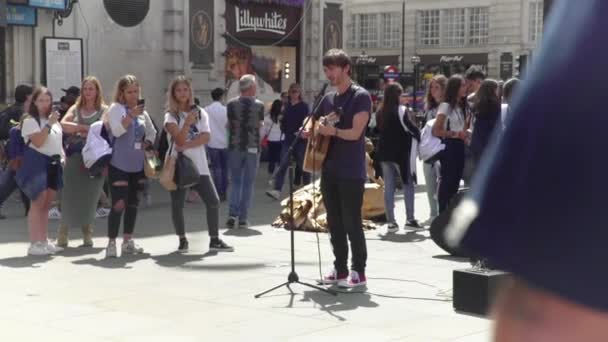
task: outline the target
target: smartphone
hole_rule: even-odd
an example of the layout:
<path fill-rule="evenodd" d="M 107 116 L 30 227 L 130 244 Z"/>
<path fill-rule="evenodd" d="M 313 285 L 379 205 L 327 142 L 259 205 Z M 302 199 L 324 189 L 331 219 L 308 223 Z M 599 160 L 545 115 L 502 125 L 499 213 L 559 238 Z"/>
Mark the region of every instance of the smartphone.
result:
<path fill-rule="evenodd" d="M 191 111 L 196 110 L 198 110 L 198 106 L 196 104 L 192 104 L 194 105 L 191 105 L 190 109 Z"/>
<path fill-rule="evenodd" d="M 145 99 L 139 99 L 137 103 L 139 107 L 140 106 L 145 106 Z"/>

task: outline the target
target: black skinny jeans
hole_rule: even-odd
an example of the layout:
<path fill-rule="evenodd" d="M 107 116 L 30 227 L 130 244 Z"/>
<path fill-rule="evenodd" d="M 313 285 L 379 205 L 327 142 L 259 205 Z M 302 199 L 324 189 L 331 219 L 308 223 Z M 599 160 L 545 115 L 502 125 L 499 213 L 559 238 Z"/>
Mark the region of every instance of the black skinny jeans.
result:
<path fill-rule="evenodd" d="M 330 176 L 324 174 L 321 179 L 321 189 L 323 200 L 327 213 L 327 220 L 333 252 L 335 257 L 334 266 L 338 274 L 343 274 L 348 273 L 347 258 L 348 260 L 348 240 L 350 240 L 352 252 L 352 269 L 364 275 L 366 266 L 367 254 L 366 241 L 362 226 L 362 221 L 361 210 L 363 202 L 364 184 L 364 180 L 350 179 L 342 179 Z"/>
<path fill-rule="evenodd" d="M 197 192 L 205 204 L 206 208 L 206 214 L 209 236 L 216 239 L 219 235 L 218 231 L 219 227 L 219 197 L 213 182 L 209 175 L 201 175 L 200 178 L 199 183 L 192 187 L 191 189 Z M 178 236 L 185 236 L 185 223 L 183 210 L 187 191 L 188 189 L 177 188 L 179 189 L 170 192 L 171 199 L 172 219 L 174 225 L 175 231 Z"/>
<path fill-rule="evenodd" d="M 118 236 L 121 218 L 124 212 L 123 229 L 124 234 L 133 234 L 136 221 L 139 202 L 139 194 L 143 188 L 143 183 L 146 179 L 143 171 L 133 173 L 125 172 L 110 165 L 109 168 L 109 178 L 112 207 L 108 219 L 108 237 L 113 240 Z M 128 185 L 116 185 L 115 182 L 128 182 Z"/>
<path fill-rule="evenodd" d="M 440 181 L 438 188 L 438 192 L 439 212 L 443 212 L 448 206 L 450 201 L 458 191 L 463 174 L 465 162 L 465 149 L 464 142 L 459 139 L 445 139 L 444 143 L 446 147 L 442 153 L 441 158 Z"/>

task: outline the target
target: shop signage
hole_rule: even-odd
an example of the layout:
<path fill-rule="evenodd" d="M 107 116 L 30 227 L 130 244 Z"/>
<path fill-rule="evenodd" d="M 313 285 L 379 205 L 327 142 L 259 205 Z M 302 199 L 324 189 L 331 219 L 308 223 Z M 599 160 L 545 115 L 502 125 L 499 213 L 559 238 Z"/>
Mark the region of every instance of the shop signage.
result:
<path fill-rule="evenodd" d="M 488 61 L 488 54 L 478 53 L 476 54 L 469 54 L 447 55 L 420 55 L 421 64 L 425 65 L 446 64 L 486 65 L 487 65 Z"/>
<path fill-rule="evenodd" d="M 376 62 L 377 58 L 372 56 L 358 56 L 357 58 L 356 56 L 355 64 L 376 64 Z"/>
<path fill-rule="evenodd" d="M 386 82 L 392 82 L 398 79 L 400 75 L 399 70 L 396 66 L 389 65 L 384 68 L 384 72 L 383 76 Z"/>
<path fill-rule="evenodd" d="M 288 39 L 292 40 L 299 39 L 300 30 L 299 23 L 301 12 L 301 7 L 285 6 L 269 6 L 253 2 L 240 2 L 236 0 L 227 0 L 225 16 L 228 34 L 238 39 L 242 38 L 263 39 L 280 39 L 291 33 Z"/>
<path fill-rule="evenodd" d="M 29 5 L 33 7 L 45 8 L 50 9 L 65 10 L 66 8 L 66 0 L 29 0 Z"/>
<path fill-rule="evenodd" d="M 37 12 L 35 8 L 25 6 L 15 5 L 7 5 L 7 12 L 6 21 L 8 25 L 25 26 L 37 26 Z"/>
<path fill-rule="evenodd" d="M 440 62 L 443 63 L 458 63 L 463 61 L 464 57 L 462 56 L 441 56 L 440 58 Z"/>
<path fill-rule="evenodd" d="M 235 15 L 237 19 L 236 24 L 236 33 L 248 31 L 261 31 L 270 32 L 282 35 L 286 34 L 288 20 L 279 13 L 274 11 L 270 12 L 266 12 L 261 16 L 256 16 L 251 13 L 250 9 L 242 8 L 235 6 Z"/>

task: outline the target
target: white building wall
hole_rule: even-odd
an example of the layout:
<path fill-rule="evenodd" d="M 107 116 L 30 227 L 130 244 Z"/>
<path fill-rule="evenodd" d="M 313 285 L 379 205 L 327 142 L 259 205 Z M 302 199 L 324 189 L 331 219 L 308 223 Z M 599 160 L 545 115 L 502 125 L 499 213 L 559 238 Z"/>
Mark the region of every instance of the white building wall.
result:
<path fill-rule="evenodd" d="M 529 54 L 536 46 L 538 42 L 529 42 L 529 3 L 536 0 L 406 0 L 405 5 L 405 71 L 411 71 L 413 67 L 410 62 L 410 57 L 414 55 L 441 54 L 457 54 L 488 53 L 488 76 L 495 78 L 499 78 L 500 53 L 511 52 L 514 57 L 521 54 Z M 489 7 L 489 31 L 488 44 L 480 46 L 460 47 L 433 47 L 421 46 L 416 40 L 417 34 L 416 15 L 419 10 L 459 8 L 468 8 L 470 7 Z M 403 1 L 399 0 L 388 0 L 384 1 L 370 0 L 345 0 L 346 9 L 344 15 L 346 38 L 351 24 L 351 15 L 357 14 L 397 12 L 401 13 Z M 364 49 L 368 56 L 401 55 L 401 47 L 389 49 L 383 48 L 365 49 L 357 48 L 347 48 L 347 52 L 353 56 L 359 56 Z"/>

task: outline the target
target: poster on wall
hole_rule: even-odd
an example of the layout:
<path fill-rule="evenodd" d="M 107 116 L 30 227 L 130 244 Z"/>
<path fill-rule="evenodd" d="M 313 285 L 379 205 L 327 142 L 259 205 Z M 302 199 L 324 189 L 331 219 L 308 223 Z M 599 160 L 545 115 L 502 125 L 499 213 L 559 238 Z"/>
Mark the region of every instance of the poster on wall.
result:
<path fill-rule="evenodd" d="M 296 52 L 296 47 L 251 46 L 251 48 L 239 47 L 231 47 L 225 52 L 226 60 L 225 74 L 227 93 L 227 99 L 231 99 L 240 95 L 238 85 L 238 81 L 244 74 L 252 74 L 256 76 L 257 86 L 257 98 L 268 105 L 274 100 L 280 98 L 280 92 L 287 86 L 283 82 L 287 66 L 289 66 L 290 73 L 295 74 Z"/>
<path fill-rule="evenodd" d="M 57 100 L 62 93 L 61 88 L 65 89 L 71 86 L 75 86 L 80 87 L 83 76 L 84 67 L 83 62 L 83 47 L 82 39 L 72 38 L 57 38 L 45 37 L 43 40 L 43 46 L 44 50 L 43 63 L 44 68 L 43 73 L 43 81 L 50 90 Z"/>
<path fill-rule="evenodd" d="M 340 50 L 343 46 L 343 12 L 340 4 L 326 3 L 323 14 L 323 33 L 324 31 L 323 50 L 324 53 L 331 49 L 339 48 Z"/>
<path fill-rule="evenodd" d="M 190 0 L 189 4 L 190 8 L 190 60 L 195 68 L 200 67 L 205 68 L 209 68 L 214 61 L 214 2 L 210 1 Z"/>

